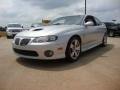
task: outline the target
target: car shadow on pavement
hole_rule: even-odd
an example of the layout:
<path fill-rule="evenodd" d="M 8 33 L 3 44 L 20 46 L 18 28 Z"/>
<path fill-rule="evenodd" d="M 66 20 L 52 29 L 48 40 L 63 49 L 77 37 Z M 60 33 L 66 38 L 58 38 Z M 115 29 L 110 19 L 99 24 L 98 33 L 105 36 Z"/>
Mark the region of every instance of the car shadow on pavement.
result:
<path fill-rule="evenodd" d="M 105 47 L 97 47 L 87 51 L 81 54 L 80 59 L 78 61 L 71 63 L 73 62 L 69 62 L 65 59 L 62 59 L 49 61 L 43 60 L 27 59 L 21 58 L 17 58 L 16 61 L 20 64 L 28 68 L 36 69 L 39 70 L 54 71 L 59 71 L 70 70 L 76 68 L 81 67 L 88 64 L 92 62 L 95 62 L 93 61 L 100 57 L 108 57 L 102 54 L 104 54 L 109 51 L 113 49 L 112 48 L 115 46 L 111 44 L 109 44 Z"/>

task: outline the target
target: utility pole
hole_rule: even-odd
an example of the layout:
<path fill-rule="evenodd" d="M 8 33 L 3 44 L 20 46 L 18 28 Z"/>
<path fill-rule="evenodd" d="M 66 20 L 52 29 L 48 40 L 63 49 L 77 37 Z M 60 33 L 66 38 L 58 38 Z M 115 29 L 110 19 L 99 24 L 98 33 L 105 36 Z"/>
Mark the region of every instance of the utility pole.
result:
<path fill-rule="evenodd" d="M 85 16 L 86 14 L 87 9 L 86 6 L 87 8 L 86 4 L 87 4 L 86 0 L 85 1 Z"/>

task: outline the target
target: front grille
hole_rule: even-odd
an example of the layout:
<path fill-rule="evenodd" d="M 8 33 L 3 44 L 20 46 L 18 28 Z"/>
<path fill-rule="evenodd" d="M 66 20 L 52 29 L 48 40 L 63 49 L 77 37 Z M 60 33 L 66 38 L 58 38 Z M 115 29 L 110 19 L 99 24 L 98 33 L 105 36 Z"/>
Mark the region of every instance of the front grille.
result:
<path fill-rule="evenodd" d="M 22 30 L 12 30 L 12 32 L 20 32 Z"/>
<path fill-rule="evenodd" d="M 15 39 L 15 44 L 18 45 L 19 45 L 20 39 L 18 38 Z"/>
<path fill-rule="evenodd" d="M 15 41 L 16 46 L 17 45 L 21 45 L 22 46 L 28 45 L 28 43 L 29 43 L 31 39 L 29 38 L 23 38 L 25 39 L 20 38 L 16 38 Z"/>
<path fill-rule="evenodd" d="M 23 50 L 13 48 L 14 52 L 15 52 L 19 54 L 29 56 L 33 56 L 37 57 L 38 56 L 37 52 L 33 51 Z"/>
<path fill-rule="evenodd" d="M 22 39 L 20 43 L 21 46 L 23 46 L 27 45 L 30 41 L 30 39 Z"/>

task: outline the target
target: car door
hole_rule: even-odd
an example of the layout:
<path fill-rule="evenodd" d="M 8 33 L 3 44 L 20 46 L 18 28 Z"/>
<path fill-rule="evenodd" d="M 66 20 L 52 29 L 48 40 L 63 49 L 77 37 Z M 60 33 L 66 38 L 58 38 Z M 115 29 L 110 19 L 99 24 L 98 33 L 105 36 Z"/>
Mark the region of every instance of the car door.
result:
<path fill-rule="evenodd" d="M 106 27 L 105 26 L 100 20 L 95 17 L 96 25 L 96 34 L 97 38 L 96 36 L 97 42 L 101 42 L 106 31 Z"/>
<path fill-rule="evenodd" d="M 96 42 L 97 39 L 95 38 L 97 37 L 96 34 L 96 30 L 97 26 L 96 28 L 96 22 L 92 19 L 95 19 L 91 16 L 89 16 L 85 18 L 83 22 L 85 22 L 83 24 L 84 26 L 84 33 L 85 31 L 84 36 L 83 47 L 85 50 L 92 47 Z M 87 18 L 91 19 L 94 23 L 94 25 L 90 26 L 85 26 L 84 24 L 86 22 L 86 18 Z"/>

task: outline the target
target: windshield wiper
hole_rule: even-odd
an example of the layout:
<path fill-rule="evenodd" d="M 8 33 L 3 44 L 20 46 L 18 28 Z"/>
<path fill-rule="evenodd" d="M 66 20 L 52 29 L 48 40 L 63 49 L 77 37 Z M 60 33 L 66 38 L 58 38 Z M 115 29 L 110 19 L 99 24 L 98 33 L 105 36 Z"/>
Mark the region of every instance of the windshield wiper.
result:
<path fill-rule="evenodd" d="M 55 25 L 61 25 L 63 23 L 54 23 L 56 24 L 52 24 Z"/>

